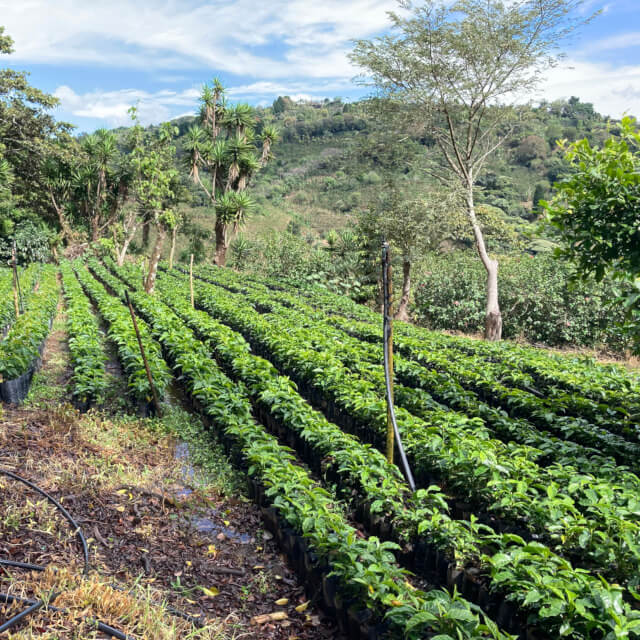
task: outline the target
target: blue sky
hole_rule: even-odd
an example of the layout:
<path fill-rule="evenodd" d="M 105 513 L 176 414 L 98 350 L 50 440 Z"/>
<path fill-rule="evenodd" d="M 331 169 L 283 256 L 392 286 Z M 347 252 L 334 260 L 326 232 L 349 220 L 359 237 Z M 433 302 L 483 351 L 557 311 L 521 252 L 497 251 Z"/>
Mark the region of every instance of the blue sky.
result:
<path fill-rule="evenodd" d="M 387 11 L 397 9 L 396 0 L 273 0 L 260 2 L 245 0 L 0 0 L 0 23 L 15 40 L 15 54 L 0 61 L 0 65 L 30 71 L 32 84 L 57 95 L 62 103 L 55 114 L 84 130 L 127 124 L 127 108 L 137 102 L 144 123 L 157 122 L 195 111 L 200 84 L 216 76 L 222 78 L 232 100 L 269 105 L 278 94 L 307 99 L 340 96 L 352 100 L 367 92 L 352 81 L 357 72 L 346 59 L 352 40 L 383 34 L 388 26 Z M 575 95 L 594 104 L 602 114 L 619 117 L 625 112 L 640 115 L 640 0 L 587 0 L 583 12 L 603 11 L 565 47 L 567 58 L 547 75 L 536 97 L 554 99 Z"/>

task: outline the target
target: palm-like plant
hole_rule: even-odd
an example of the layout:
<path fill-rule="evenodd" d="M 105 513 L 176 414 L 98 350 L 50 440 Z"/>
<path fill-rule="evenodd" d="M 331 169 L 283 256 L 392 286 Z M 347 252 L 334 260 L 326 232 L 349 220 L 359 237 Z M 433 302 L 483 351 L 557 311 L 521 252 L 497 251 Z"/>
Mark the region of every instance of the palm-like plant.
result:
<path fill-rule="evenodd" d="M 215 193 L 215 190 L 222 188 L 221 179 L 224 174 L 224 170 L 227 164 L 229 151 L 227 141 L 218 139 L 214 143 L 208 147 L 206 156 L 208 168 L 211 173 L 212 181 L 212 193 Z"/>
<path fill-rule="evenodd" d="M 239 227 L 245 226 L 249 214 L 255 206 L 255 202 L 248 194 L 231 191 L 227 191 L 219 195 L 216 205 L 216 213 L 219 220 L 227 225 L 232 224 L 235 233 Z"/>
<path fill-rule="evenodd" d="M 186 163 L 190 170 L 189 177 L 192 177 L 194 183 L 199 183 L 199 167 L 204 163 L 203 154 L 203 148 L 206 144 L 206 138 L 205 131 L 199 125 L 195 124 L 188 129 L 184 139 L 183 147 L 186 152 Z"/>
<path fill-rule="evenodd" d="M 236 136 L 241 136 L 247 131 L 253 128 L 254 120 L 255 120 L 253 108 L 247 104 L 238 104 L 226 112 L 224 120 L 225 126 L 232 130 L 235 129 Z"/>
<path fill-rule="evenodd" d="M 247 153 L 241 157 L 240 164 L 240 171 L 237 184 L 237 188 L 238 192 L 243 192 L 246 188 L 248 182 L 254 173 L 260 169 L 261 163 L 253 153 Z"/>
<path fill-rule="evenodd" d="M 211 128 L 214 139 L 219 133 L 218 119 L 224 115 L 224 89 L 218 78 L 214 78 L 212 85 L 203 84 L 200 102 L 201 100 L 201 120 L 204 125 Z"/>
<path fill-rule="evenodd" d="M 272 145 L 276 143 L 279 139 L 279 132 L 274 126 L 266 125 L 263 129 L 260 135 L 260 139 L 262 143 L 261 165 L 264 166 L 268 160 L 272 158 L 271 149 Z"/>
<path fill-rule="evenodd" d="M 242 193 L 234 193 L 236 211 L 235 209 L 235 217 L 233 222 L 234 228 L 234 232 L 237 232 L 238 228 L 244 227 L 249 216 L 249 215 L 255 207 L 255 202 L 248 194 L 240 192 Z"/>
<path fill-rule="evenodd" d="M 253 202 L 244 192 L 252 175 L 272 156 L 270 150 L 277 137 L 277 132 L 272 128 L 266 127 L 261 136 L 262 148 L 262 159 L 258 158 L 254 137 L 255 116 L 254 109 L 245 103 L 228 108 L 224 100 L 224 89 L 217 79 L 210 85 L 204 85 L 201 96 L 200 127 L 190 129 L 184 147 L 187 153 L 187 161 L 192 179 L 201 185 L 216 213 L 215 233 L 216 241 L 215 262 L 224 266 L 228 247 L 227 226 L 231 224 L 235 230 L 243 224 L 253 206 Z M 198 171 L 205 167 L 211 178 L 211 187 L 204 186 Z"/>
<path fill-rule="evenodd" d="M 227 182 L 225 189 L 227 191 L 232 188 L 240 176 L 241 166 L 248 156 L 253 152 L 255 148 L 253 144 L 247 140 L 246 136 L 236 134 L 235 136 L 228 141 L 227 152 L 228 171 Z"/>
<path fill-rule="evenodd" d="M 116 135 L 105 129 L 99 129 L 93 134 L 87 136 L 83 141 L 81 146 L 86 155 L 86 165 L 76 176 L 86 181 L 87 211 L 90 218 L 91 234 L 93 242 L 97 240 L 100 232 L 108 223 L 101 224 L 108 192 L 107 183 L 111 167 L 118 154 Z"/>

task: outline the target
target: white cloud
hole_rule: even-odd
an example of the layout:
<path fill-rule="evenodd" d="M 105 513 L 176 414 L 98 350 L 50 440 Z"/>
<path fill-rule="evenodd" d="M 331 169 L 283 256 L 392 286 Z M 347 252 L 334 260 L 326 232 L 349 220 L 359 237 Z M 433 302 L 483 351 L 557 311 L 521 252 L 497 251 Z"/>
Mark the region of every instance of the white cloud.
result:
<path fill-rule="evenodd" d="M 260 81 L 251 84 L 231 87 L 227 90 L 227 94 L 234 99 L 239 98 L 252 98 L 261 96 L 265 96 L 274 99 L 280 95 L 288 95 L 293 99 L 294 96 L 307 95 L 312 99 L 309 93 L 309 82 L 294 82 L 284 83 L 268 81 Z M 328 82 L 322 81 L 313 83 L 314 98 L 332 97 L 341 92 L 347 92 L 353 89 L 353 85 L 348 81 L 343 81 L 337 80 Z"/>
<path fill-rule="evenodd" d="M 80 0 L 0 0 L 2 23 L 15 41 L 14 62 L 92 64 L 141 69 L 199 68 L 205 65 L 222 72 L 270 79 L 307 76 L 316 78 L 353 76 L 345 55 L 350 39 L 367 37 L 384 29 L 388 23 L 386 12 L 398 6 L 395 0 L 329 0 L 313 4 L 305 0 L 274 0 L 258 3 L 253 0 L 240 0 L 213 3 L 200 0 L 169 0 L 159 3 L 154 0 L 113 0 L 109 3 Z M 278 51 L 277 56 L 265 53 L 274 42 Z"/>
<path fill-rule="evenodd" d="M 640 117 L 640 65 L 615 66 L 611 64 L 567 60 L 561 65 L 551 70 L 537 93 L 537 97 L 551 100 L 578 96 L 584 101 L 593 103 L 595 110 L 604 115 L 619 118 L 625 113 Z"/>
<path fill-rule="evenodd" d="M 83 65 L 142 70 L 162 80 L 162 84 L 184 82 L 184 70 L 209 68 L 212 72 L 233 73 L 245 79 L 246 84 L 228 89 L 232 99 L 244 99 L 267 104 L 278 95 L 315 98 L 354 94 L 350 79 L 358 73 L 346 59 L 353 39 L 369 38 L 389 27 L 387 11 L 399 9 L 396 0 L 325 0 L 321 3 L 307 0 L 215 0 L 111 0 L 107 3 L 82 0 L 0 0 L 0 20 L 16 43 L 12 63 Z M 549 99 L 574 96 L 593 103 L 599 112 L 617 117 L 626 111 L 640 115 L 640 66 L 615 67 L 611 64 L 592 62 L 594 52 L 626 48 L 640 44 L 640 32 L 630 30 L 591 42 L 588 49 L 573 54 L 572 70 L 566 63 L 550 72 L 537 95 Z M 139 113 L 144 122 L 156 122 L 196 108 L 198 90 L 170 91 L 149 91 L 126 89 L 79 94 L 69 87 L 59 87 L 56 93 L 61 98 L 63 111 L 80 118 L 105 119 L 110 125 L 128 123 L 127 108 L 139 100 Z M 588 0 L 583 7 L 586 14 L 599 6 L 630 16 L 637 16 L 637 0 L 621 0 L 605 5 L 602 0 Z"/>
<path fill-rule="evenodd" d="M 137 105 L 139 118 L 143 124 L 157 123 L 173 117 L 177 107 L 194 107 L 186 113 L 194 113 L 199 93 L 197 89 L 189 89 L 181 92 L 163 91 L 152 93 L 134 89 L 126 89 L 115 91 L 96 91 L 83 94 L 79 94 L 66 85 L 57 88 L 54 94 L 60 101 L 60 109 L 64 112 L 76 117 L 103 120 L 113 126 L 129 125 L 130 121 L 128 110 L 131 106 Z"/>
<path fill-rule="evenodd" d="M 640 47 L 640 31 L 623 33 L 589 42 L 588 47 L 581 52 L 583 56 L 589 56 L 595 52 L 608 51 L 623 49 L 628 49 L 632 47 Z"/>

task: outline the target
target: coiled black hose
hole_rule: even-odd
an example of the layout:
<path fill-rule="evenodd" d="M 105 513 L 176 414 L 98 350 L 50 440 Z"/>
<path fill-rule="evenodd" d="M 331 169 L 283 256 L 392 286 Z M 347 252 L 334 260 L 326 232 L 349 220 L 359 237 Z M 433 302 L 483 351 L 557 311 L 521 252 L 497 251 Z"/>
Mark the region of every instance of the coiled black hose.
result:
<path fill-rule="evenodd" d="M 81 543 L 84 557 L 84 568 L 83 575 L 87 576 L 89 572 L 89 555 L 87 542 L 78 524 L 63 506 L 51 495 L 33 483 L 8 470 L 0 468 L 0 474 L 2 474 L 24 484 L 44 497 L 58 509 L 69 523 L 73 529 L 74 534 L 78 537 Z"/>
<path fill-rule="evenodd" d="M 24 484 L 50 501 L 64 516 L 74 529 L 74 533 L 78 536 L 81 542 L 84 556 L 84 568 L 83 575 L 87 578 L 89 571 L 89 556 L 87 542 L 78 524 L 68 512 L 55 498 L 33 483 L 10 471 L 0 468 L 0 473 Z M 0 593 L 0 602 L 21 601 L 31 605 L 27 609 L 0 627 L 0 632 L 5 631 L 5 624 L 7 629 L 14 625 L 43 606 L 43 601 L 22 599 L 6 594 Z M 0 566 L 6 566 L 36 571 L 44 571 L 46 566 L 3 559 L 0 559 Z M 202 619 L 188 614 L 172 607 L 167 605 L 167 611 L 172 615 L 190 622 L 201 629 L 205 624 Z M 97 620 L 98 630 L 108 633 L 121 640 L 135 640 L 129 636 Z M 115 590 L 126 591 L 116 585 L 111 585 Z M 59 610 L 53 607 L 49 607 L 53 610 Z"/>

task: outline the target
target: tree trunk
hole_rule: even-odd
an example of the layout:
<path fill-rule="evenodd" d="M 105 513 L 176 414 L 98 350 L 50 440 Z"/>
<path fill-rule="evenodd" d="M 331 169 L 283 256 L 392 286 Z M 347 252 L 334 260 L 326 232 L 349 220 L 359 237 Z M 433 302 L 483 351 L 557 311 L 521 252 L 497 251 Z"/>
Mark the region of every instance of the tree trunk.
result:
<path fill-rule="evenodd" d="M 215 227 L 216 245 L 214 263 L 218 266 L 225 266 L 226 262 L 226 253 L 228 248 L 227 237 L 227 224 L 216 220 Z"/>
<path fill-rule="evenodd" d="M 125 257 L 131 240 L 128 236 L 123 243 L 121 250 L 117 252 L 117 264 L 119 267 L 123 266 Z"/>
<path fill-rule="evenodd" d="M 149 245 L 150 225 L 150 221 L 146 218 L 143 223 L 142 232 L 142 246 L 147 249 Z"/>
<path fill-rule="evenodd" d="M 171 247 L 169 259 L 169 267 L 170 271 L 173 267 L 174 260 L 176 244 L 177 232 L 177 225 L 172 228 L 172 234 Z"/>
<path fill-rule="evenodd" d="M 153 293 L 154 289 L 158 266 L 167 232 L 163 225 L 158 225 L 156 237 L 153 249 L 149 263 L 149 268 L 147 277 L 145 283 L 145 291 L 150 294 Z"/>
<path fill-rule="evenodd" d="M 135 223 L 135 214 L 132 214 L 133 219 L 130 218 L 123 223 L 125 238 L 123 241 L 122 247 L 118 250 L 118 244 L 115 226 L 112 227 L 113 231 L 114 245 L 116 249 L 117 261 L 118 266 L 122 266 L 131 242 L 132 242 L 139 225 Z"/>
<path fill-rule="evenodd" d="M 58 218 L 62 233 L 62 240 L 66 247 L 72 236 L 72 230 L 66 217 L 62 206 L 59 206 L 54 194 L 50 191 L 50 197 Z"/>
<path fill-rule="evenodd" d="M 467 186 L 467 206 L 468 214 L 473 230 L 478 253 L 487 273 L 487 295 L 484 336 L 486 340 L 497 341 L 501 339 L 502 327 L 502 320 L 498 297 L 498 261 L 489 257 L 482 232 L 476 218 L 473 194 L 473 183 L 471 174 Z"/>
<path fill-rule="evenodd" d="M 487 307 L 485 321 L 485 339 L 492 341 L 496 341 L 501 339 L 502 327 L 502 319 L 498 301 L 498 261 L 490 258 L 489 265 L 485 265 L 487 272 Z"/>
<path fill-rule="evenodd" d="M 92 242 L 97 242 L 99 238 L 99 214 L 94 214 L 91 219 L 91 236 Z"/>
<path fill-rule="evenodd" d="M 406 322 L 409 321 L 408 306 L 410 295 L 411 282 L 410 277 L 411 261 L 405 258 L 403 261 L 403 278 L 402 293 L 398 308 L 395 314 L 395 319 Z"/>

